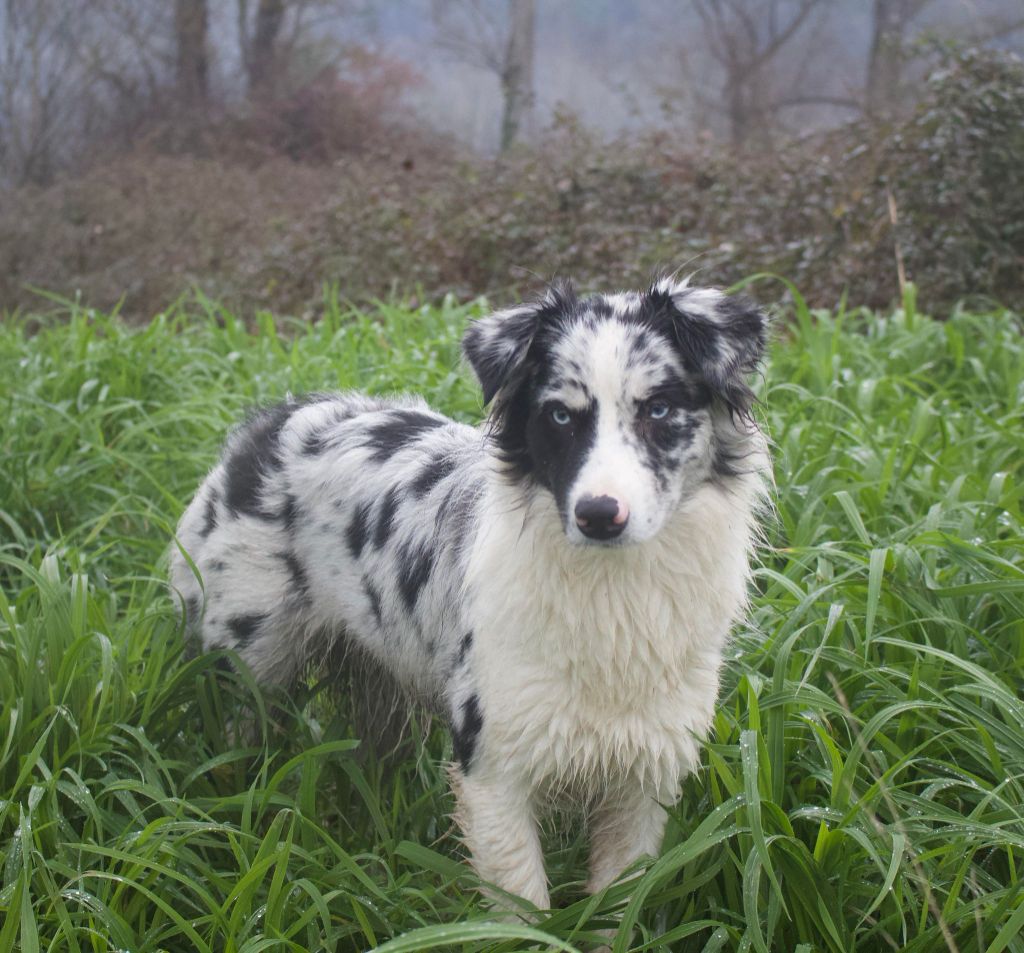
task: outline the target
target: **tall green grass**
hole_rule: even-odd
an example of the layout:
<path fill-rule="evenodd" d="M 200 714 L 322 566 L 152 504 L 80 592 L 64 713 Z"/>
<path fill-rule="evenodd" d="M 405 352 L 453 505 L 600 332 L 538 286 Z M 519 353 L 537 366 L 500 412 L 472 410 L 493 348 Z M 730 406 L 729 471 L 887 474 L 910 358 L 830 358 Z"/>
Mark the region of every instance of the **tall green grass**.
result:
<path fill-rule="evenodd" d="M 763 413 L 776 445 L 777 511 L 760 568 L 750 623 L 737 637 L 705 766 L 673 810 L 664 851 L 640 879 L 589 899 L 581 893 L 585 841 L 570 829 L 550 838 L 555 910 L 532 925 L 496 922 L 479 899 L 451 828 L 442 761 L 451 754 L 443 732 L 424 717 L 414 722 L 409 755 L 389 767 L 354 748 L 351 713 L 312 694 L 289 703 L 288 728 L 249 748 L 234 745 L 227 727 L 248 704 L 268 723 L 279 715 L 242 675 L 223 675 L 211 657 L 187 659 L 163 580 L 163 554 L 177 517 L 229 426 L 250 404 L 305 390 L 345 387 L 418 391 L 463 420 L 479 418 L 479 394 L 457 362 L 459 332 L 474 309 L 458 307 L 349 313 L 329 299 L 326 319 L 312 326 L 258 316 L 253 329 L 208 301 L 183 303 L 140 330 L 74 305 L 0 326 L 0 912 L 0 950 L 143 951 L 584 949 L 621 916 L 617 950 L 1024 951 L 1024 554 L 1021 542 L 1024 363 L 1021 320 L 1005 312 L 958 314 L 942 325 L 917 313 L 911 297 L 895 314 L 810 314 L 800 305 L 776 346 L 763 385 Z"/>

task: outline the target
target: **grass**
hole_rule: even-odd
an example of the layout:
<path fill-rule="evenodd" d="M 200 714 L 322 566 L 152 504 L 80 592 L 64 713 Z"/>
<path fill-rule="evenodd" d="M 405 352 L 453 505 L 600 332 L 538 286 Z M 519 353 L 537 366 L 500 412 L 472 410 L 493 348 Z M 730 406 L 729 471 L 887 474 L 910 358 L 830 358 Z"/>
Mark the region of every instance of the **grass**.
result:
<path fill-rule="evenodd" d="M 325 320 L 313 326 L 257 318 L 255 331 L 206 300 L 181 304 L 140 330 L 73 304 L 0 326 L 0 845 L 0 951 L 33 951 L 493 950 L 586 948 L 620 914 L 636 930 L 619 934 L 617 951 L 1024 951 L 1024 552 L 1021 545 L 1024 361 L 1021 319 L 1005 312 L 959 313 L 941 325 L 916 312 L 912 297 L 895 314 L 809 314 L 800 302 L 763 381 L 764 415 L 777 446 L 778 513 L 757 579 L 750 626 L 738 634 L 705 767 L 673 810 L 663 854 L 632 887 L 614 886 L 594 900 L 581 895 L 583 841 L 572 832 L 551 839 L 556 909 L 532 925 L 495 922 L 479 900 L 450 827 L 442 761 L 451 754 L 443 731 L 424 717 L 414 724 L 413 755 L 388 769 L 354 750 L 349 714 L 307 698 L 296 701 L 288 733 L 249 748 L 231 745 L 225 727 L 254 692 L 246 677 L 218 674 L 212 657 L 187 659 L 163 580 L 163 557 L 174 523 L 228 427 L 248 405 L 294 391 L 340 387 L 417 390 L 462 420 L 479 418 L 479 394 L 458 363 L 458 337 L 472 307 L 347 313 L 329 296 Z"/>

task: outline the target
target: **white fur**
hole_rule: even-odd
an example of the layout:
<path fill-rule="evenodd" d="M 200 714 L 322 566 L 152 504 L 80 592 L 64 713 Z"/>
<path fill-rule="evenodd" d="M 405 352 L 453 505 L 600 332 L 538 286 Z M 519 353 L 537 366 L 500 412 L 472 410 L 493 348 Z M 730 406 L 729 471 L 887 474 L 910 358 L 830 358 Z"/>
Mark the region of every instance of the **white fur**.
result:
<path fill-rule="evenodd" d="M 550 401 L 580 416 L 565 440 L 589 440 L 565 490 L 550 489 L 541 474 L 510 464 L 491 428 L 477 430 L 445 420 L 417 400 L 382 401 L 349 394 L 281 405 L 239 429 L 181 520 L 171 577 L 186 606 L 190 626 L 206 648 L 235 647 L 262 682 L 286 685 L 343 640 L 359 646 L 416 695 L 448 715 L 462 764 L 451 767 L 460 823 L 475 866 L 484 879 L 542 909 L 550 903 L 536 818 L 550 804 L 576 803 L 588 813 L 592 845 L 588 889 L 601 890 L 638 858 L 658 851 L 666 817 L 712 723 L 725 643 L 745 604 L 751 556 L 769 468 L 765 440 L 751 421 L 720 400 L 687 402 L 702 372 L 642 308 L 662 309 L 667 295 L 680 318 L 722 326 L 722 341 L 710 354 L 706 377 L 738 395 L 737 367 L 750 365 L 763 345 L 763 315 L 714 291 L 671 282 L 654 290 L 581 300 L 553 292 L 539 304 L 497 313 L 476 323 L 466 335 L 466 353 L 496 401 L 496 422 L 509 404 L 505 379 L 517 381 L 539 335 L 557 329 L 546 358 L 547 384 L 531 396 L 530 427 L 550 427 Z M 652 457 L 645 406 L 662 392 L 668 379 L 682 396 L 669 421 L 688 428 L 678 444 Z M 595 541 L 573 515 L 586 497 L 613 497 L 628 520 L 618 539 Z"/>

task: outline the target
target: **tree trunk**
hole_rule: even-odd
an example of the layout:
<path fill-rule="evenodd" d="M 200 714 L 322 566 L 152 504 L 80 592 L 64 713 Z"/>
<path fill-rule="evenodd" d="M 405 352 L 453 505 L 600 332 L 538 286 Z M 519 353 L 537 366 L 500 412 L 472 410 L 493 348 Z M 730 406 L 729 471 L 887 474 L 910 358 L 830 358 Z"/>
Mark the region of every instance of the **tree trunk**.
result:
<path fill-rule="evenodd" d="M 208 24 L 207 0 L 175 0 L 175 35 L 177 51 L 176 76 L 178 95 L 181 102 L 187 109 L 205 109 L 209 99 L 207 38 Z"/>
<path fill-rule="evenodd" d="M 903 62 L 905 33 L 910 21 L 921 5 L 913 0 L 874 0 L 872 34 L 866 82 L 866 110 L 869 115 L 879 115 L 891 111 L 899 101 Z"/>
<path fill-rule="evenodd" d="M 273 97 L 277 91 L 277 85 L 279 69 L 278 56 L 278 40 L 285 12 L 285 0 L 260 0 L 257 10 L 254 31 L 247 64 L 249 94 L 251 98 L 266 97 Z"/>
<path fill-rule="evenodd" d="M 504 102 L 500 145 L 501 151 L 506 151 L 515 141 L 520 131 L 523 120 L 533 105 L 533 74 L 535 27 L 535 0 L 509 0 L 509 37 L 503 72 L 501 77 Z"/>

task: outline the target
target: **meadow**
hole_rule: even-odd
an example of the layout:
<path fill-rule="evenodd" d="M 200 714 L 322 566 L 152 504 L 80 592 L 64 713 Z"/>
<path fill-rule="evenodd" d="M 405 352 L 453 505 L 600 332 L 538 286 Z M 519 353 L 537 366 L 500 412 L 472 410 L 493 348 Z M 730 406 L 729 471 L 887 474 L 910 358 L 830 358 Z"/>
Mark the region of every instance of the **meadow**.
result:
<path fill-rule="evenodd" d="M 188 657 L 163 573 L 173 526 L 231 424 L 251 406 L 294 392 L 331 388 L 418 391 L 461 420 L 481 419 L 480 393 L 459 361 L 459 332 L 483 304 L 349 309 L 328 292 L 322 320 L 310 324 L 261 314 L 248 323 L 201 296 L 189 296 L 141 328 L 70 301 L 43 301 L 39 313 L 8 317 L 0 331 L 0 952 L 299 951 L 588 949 L 601 929 L 625 920 L 614 950 L 1024 953 L 1024 483 L 1024 326 L 1020 317 L 998 308 L 962 310 L 939 323 L 917 310 L 912 288 L 891 314 L 847 307 L 812 313 L 794 291 L 761 382 L 759 413 L 775 444 L 777 495 L 756 577 L 749 623 L 736 632 L 715 727 L 700 773 L 687 781 L 661 854 L 637 880 L 590 899 L 582 894 L 583 839 L 571 825 L 549 832 L 555 908 L 532 924 L 498 922 L 480 900 L 451 823 L 443 766 L 452 753 L 443 727 L 422 715 L 412 720 L 408 756 L 388 762 L 357 748 L 351 712 L 314 686 L 292 702 L 262 697 L 245 673 L 224 674 L 215 656 Z M 232 744 L 226 726 L 250 706 L 264 730 L 260 744 Z"/>

